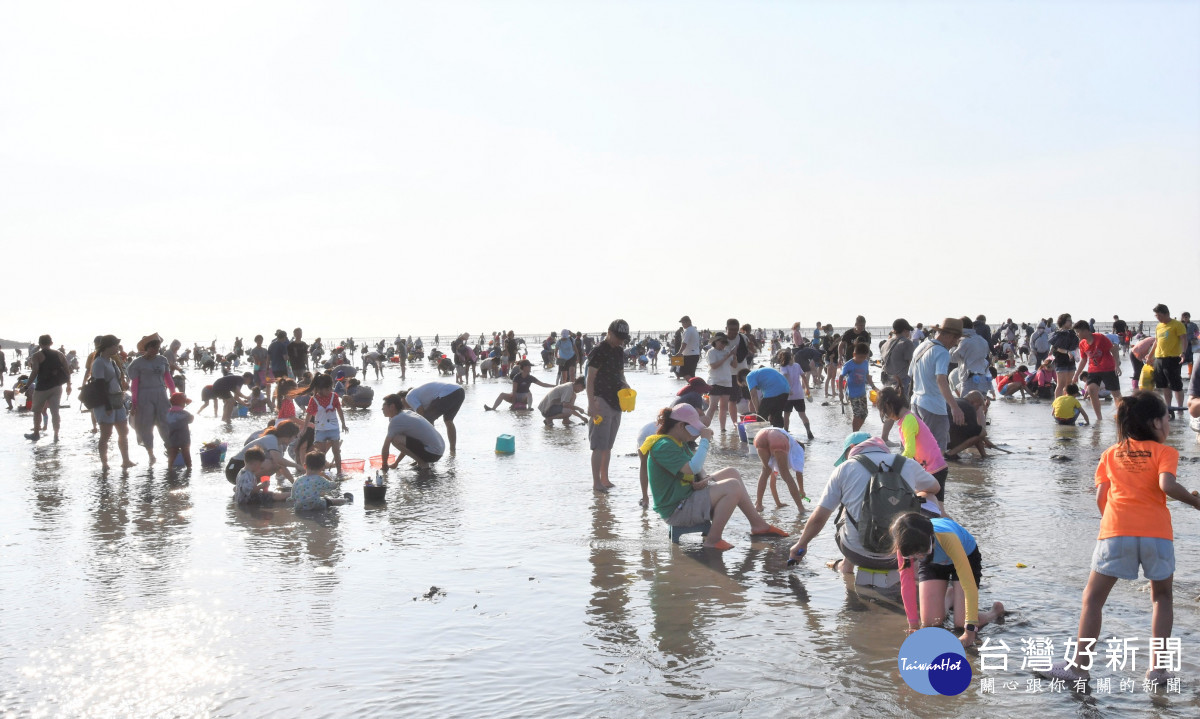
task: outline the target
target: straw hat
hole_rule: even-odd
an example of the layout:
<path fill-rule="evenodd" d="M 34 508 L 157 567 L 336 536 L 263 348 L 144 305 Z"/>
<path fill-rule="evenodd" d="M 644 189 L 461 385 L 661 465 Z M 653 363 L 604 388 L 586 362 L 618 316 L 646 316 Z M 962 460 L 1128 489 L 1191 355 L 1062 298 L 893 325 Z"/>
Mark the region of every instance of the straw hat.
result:
<path fill-rule="evenodd" d="M 137 352 L 142 353 L 146 351 L 146 345 L 156 340 L 161 346 L 162 338 L 158 333 L 154 333 L 143 337 L 137 342 Z"/>

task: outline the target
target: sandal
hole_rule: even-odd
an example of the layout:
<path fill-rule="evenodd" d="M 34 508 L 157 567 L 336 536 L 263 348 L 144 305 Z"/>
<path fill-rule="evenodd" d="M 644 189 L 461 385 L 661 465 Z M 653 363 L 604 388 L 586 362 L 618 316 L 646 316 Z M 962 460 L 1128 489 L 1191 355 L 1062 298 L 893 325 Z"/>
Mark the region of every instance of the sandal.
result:
<path fill-rule="evenodd" d="M 734 546 L 726 541 L 722 540 L 712 545 L 702 545 L 707 549 L 713 549 L 721 551 L 732 549 Z"/>
<path fill-rule="evenodd" d="M 786 537 L 790 536 L 789 533 L 773 525 L 768 525 L 768 527 L 764 530 L 756 532 L 751 532 L 752 536 L 769 536 Z"/>
<path fill-rule="evenodd" d="M 827 568 L 829 568 L 836 572 L 841 572 L 841 567 L 844 559 L 838 558 L 826 564 Z"/>

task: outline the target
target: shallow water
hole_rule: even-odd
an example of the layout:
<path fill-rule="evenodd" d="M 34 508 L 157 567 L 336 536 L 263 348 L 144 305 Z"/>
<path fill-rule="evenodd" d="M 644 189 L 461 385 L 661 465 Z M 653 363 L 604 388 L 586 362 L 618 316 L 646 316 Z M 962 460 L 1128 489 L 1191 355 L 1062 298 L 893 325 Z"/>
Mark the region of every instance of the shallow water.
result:
<path fill-rule="evenodd" d="M 680 386 L 662 365 L 657 372 L 629 372 L 639 409 L 624 418 L 612 471 L 618 489 L 603 497 L 591 493 L 585 427 L 547 429 L 533 413 L 481 410 L 508 384 L 486 379 L 471 386 L 458 422 L 458 452 L 424 475 L 409 467 L 393 475 L 386 505 L 362 506 L 361 476 L 345 481 L 357 502 L 319 517 L 296 517 L 288 507 L 239 511 L 221 470 L 195 470 L 189 478 L 146 466 L 145 452 L 135 447 L 136 469 L 101 476 L 87 416 L 65 409 L 62 442 L 28 443 L 29 415 L 0 411 L 0 490 L 9 503 L 0 526 L 0 704 L 4 716 L 252 716 L 303 713 L 313 716 L 645 716 L 649 715 L 994 716 L 1196 716 L 1200 708 L 1194 683 L 1164 698 L 1114 691 L 1083 703 L 1064 694 L 1026 693 L 1029 672 L 1020 671 L 1021 639 L 1051 637 L 1057 656 L 1074 629 L 1097 526 L 1091 479 L 1099 454 L 1116 440 L 1113 426 L 1060 428 L 1048 421 L 1049 403 L 998 402 L 992 412 L 992 437 L 1015 454 L 952 464 L 947 509 L 978 537 L 984 557 L 983 605 L 999 599 L 1013 611 L 1006 624 L 981 633 L 1010 645 L 1010 672 L 994 671 L 996 694 L 979 694 L 979 657 L 973 686 L 960 697 L 923 697 L 900 682 L 895 662 L 905 623 L 896 609 L 862 600 L 823 565 L 837 553 L 828 527 L 797 570 L 784 566 L 790 540 L 751 541 L 745 519 L 736 513 L 725 536 L 737 547 L 722 554 L 702 550 L 693 534 L 674 547 L 658 517 L 639 508 L 633 437 Z M 1183 638 L 1183 676 L 1200 674 L 1197 598 L 1200 591 L 1200 513 L 1176 506 L 1175 636 Z M 377 406 L 384 393 L 435 378 L 422 362 L 403 383 L 392 369 L 375 386 L 376 409 L 349 413 L 343 458 L 377 455 L 386 423 Z M 808 409 L 817 437 L 810 447 L 805 489 L 818 498 L 849 425 L 848 415 L 817 400 Z M 1120 582 L 1106 607 L 1104 636 L 1147 637 L 1150 603 L 1146 582 Z M 737 466 L 753 489 L 758 465 L 732 431 L 717 440 L 708 467 Z M 247 417 L 224 429 L 210 414 L 193 424 L 194 449 L 211 437 L 238 444 L 261 422 Z M 1194 489 L 1200 484 L 1200 448 L 1181 422 L 1170 440 L 1185 455 L 1180 480 Z M 767 512 L 769 520 L 798 534 L 802 522 L 792 506 Z M 494 454 L 496 435 L 516 435 L 515 455 Z M 1097 671 L 1097 677 L 1141 677 L 1137 672 Z M 1073 462 L 1048 462 L 1050 454 L 1069 454 Z"/>

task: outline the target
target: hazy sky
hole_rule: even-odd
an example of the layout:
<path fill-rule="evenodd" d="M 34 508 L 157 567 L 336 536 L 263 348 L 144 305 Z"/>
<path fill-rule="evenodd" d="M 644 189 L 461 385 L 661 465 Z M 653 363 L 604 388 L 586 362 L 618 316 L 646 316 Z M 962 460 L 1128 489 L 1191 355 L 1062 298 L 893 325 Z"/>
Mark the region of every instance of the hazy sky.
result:
<path fill-rule="evenodd" d="M 6 261 L 1 337 L 162 334 L 200 340 L 303 325 L 310 335 L 602 329 L 616 315 L 641 328 L 673 328 L 682 312 L 710 327 L 733 315 L 758 326 L 847 322 L 862 311 L 872 324 L 980 313 L 1025 319 L 1068 310 L 1077 316 L 1149 318 L 1154 302 L 1192 310 L 1200 258 L 1200 2 L 500 2 L 35 2 L 0 2 L 0 230 Z"/>

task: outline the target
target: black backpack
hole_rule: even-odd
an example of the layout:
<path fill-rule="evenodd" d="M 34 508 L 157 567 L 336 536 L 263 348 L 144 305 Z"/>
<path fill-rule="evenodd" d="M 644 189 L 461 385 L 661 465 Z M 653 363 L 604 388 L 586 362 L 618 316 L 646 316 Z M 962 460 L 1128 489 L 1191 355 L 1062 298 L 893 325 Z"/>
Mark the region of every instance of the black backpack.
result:
<path fill-rule="evenodd" d="M 904 456 L 894 456 L 891 465 L 885 468 L 877 465 L 861 454 L 853 458 L 871 473 L 857 521 L 847 512 L 846 517 L 857 530 L 863 548 L 871 553 L 882 554 L 891 551 L 890 525 L 898 515 L 919 510 L 922 502 L 910 485 L 902 478 L 901 472 L 906 460 Z"/>

